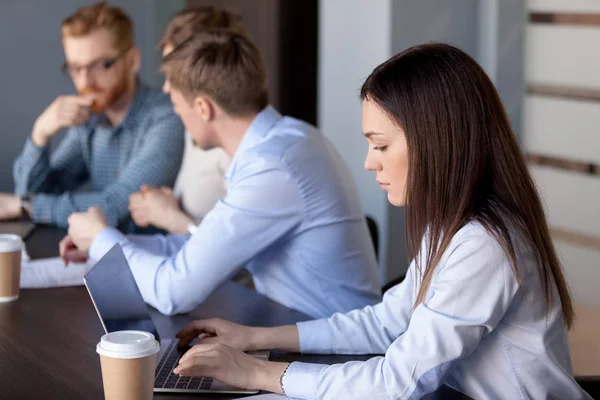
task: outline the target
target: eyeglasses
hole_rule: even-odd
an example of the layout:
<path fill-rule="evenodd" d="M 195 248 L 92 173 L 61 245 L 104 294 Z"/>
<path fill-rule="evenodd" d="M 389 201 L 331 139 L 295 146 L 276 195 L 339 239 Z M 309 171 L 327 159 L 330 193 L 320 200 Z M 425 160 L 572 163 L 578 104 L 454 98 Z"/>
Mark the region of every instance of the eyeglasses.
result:
<path fill-rule="evenodd" d="M 84 66 L 73 65 L 66 62 L 61 66 L 61 71 L 64 75 L 69 74 L 72 76 L 76 76 L 80 74 L 83 70 L 88 70 L 90 74 L 96 75 L 96 76 L 108 70 L 122 57 L 131 49 L 127 48 L 116 56 L 110 59 L 99 60 Z"/>

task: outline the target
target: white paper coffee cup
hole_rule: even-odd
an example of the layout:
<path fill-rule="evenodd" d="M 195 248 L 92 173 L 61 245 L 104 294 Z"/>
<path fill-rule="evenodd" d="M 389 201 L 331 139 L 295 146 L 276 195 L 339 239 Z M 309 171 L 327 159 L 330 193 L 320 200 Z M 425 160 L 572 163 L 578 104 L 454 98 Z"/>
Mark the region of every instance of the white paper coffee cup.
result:
<path fill-rule="evenodd" d="M 100 356 L 105 397 L 108 400 L 130 399 L 134 400 L 151 399 L 153 395 L 153 391 L 157 354 L 160 348 L 159 344 L 151 333 L 140 331 L 120 331 L 106 334 L 101 339 L 97 346 L 96 351 Z"/>
<path fill-rule="evenodd" d="M 13 301 L 18 299 L 20 291 L 21 254 L 24 246 L 20 236 L 9 234 L 0 234 L 0 303 Z"/>

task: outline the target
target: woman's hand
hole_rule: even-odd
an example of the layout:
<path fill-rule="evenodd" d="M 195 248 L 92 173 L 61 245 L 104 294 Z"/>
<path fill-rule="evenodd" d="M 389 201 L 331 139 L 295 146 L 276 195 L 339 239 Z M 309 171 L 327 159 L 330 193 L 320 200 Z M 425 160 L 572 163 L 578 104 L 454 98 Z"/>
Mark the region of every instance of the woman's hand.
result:
<path fill-rule="evenodd" d="M 269 328 L 257 327 L 250 327 L 237 324 L 220 319 L 211 319 L 207 320 L 199 320 L 191 322 L 175 336 L 180 339 L 179 345 L 183 347 L 187 345 L 198 336 L 199 344 L 223 344 L 244 351 L 249 351 L 279 349 L 292 352 L 296 352 L 300 351 L 299 333 L 296 325 L 281 326 Z"/>
<path fill-rule="evenodd" d="M 229 347 L 244 351 L 260 350 L 254 346 L 253 339 L 256 328 L 240 325 L 217 318 L 215 319 L 193 321 L 181 330 L 176 336 L 179 340 L 179 346 L 184 347 L 197 337 L 199 340 L 198 344 L 208 345 L 209 344 L 223 344 Z"/>
<path fill-rule="evenodd" d="M 191 348 L 180 360 L 178 366 L 174 369 L 174 373 L 184 376 L 208 376 L 232 386 L 244 389 L 252 389 L 265 390 L 277 393 L 282 393 L 279 383 L 279 378 L 289 364 L 285 363 L 278 363 L 260 360 L 232 347 L 219 343 L 199 344 Z"/>

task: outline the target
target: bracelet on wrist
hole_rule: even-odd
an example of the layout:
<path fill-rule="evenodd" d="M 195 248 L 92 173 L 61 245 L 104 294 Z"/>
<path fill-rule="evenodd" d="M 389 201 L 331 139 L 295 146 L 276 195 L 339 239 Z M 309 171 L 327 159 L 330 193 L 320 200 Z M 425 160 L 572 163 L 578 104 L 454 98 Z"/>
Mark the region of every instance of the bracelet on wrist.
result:
<path fill-rule="evenodd" d="M 291 364 L 288 364 L 282 373 L 279 379 L 280 386 L 281 390 L 284 395 L 286 394 L 284 387 L 284 381 L 285 375 L 288 369 Z"/>

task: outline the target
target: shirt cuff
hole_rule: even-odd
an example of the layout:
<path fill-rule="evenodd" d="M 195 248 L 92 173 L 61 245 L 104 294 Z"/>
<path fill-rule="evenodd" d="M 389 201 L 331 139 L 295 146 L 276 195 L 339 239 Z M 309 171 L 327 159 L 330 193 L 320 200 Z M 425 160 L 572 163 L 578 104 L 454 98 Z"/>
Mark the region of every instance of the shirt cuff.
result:
<path fill-rule="evenodd" d="M 32 138 L 28 138 L 24 147 L 23 154 L 24 158 L 29 159 L 35 161 L 37 161 L 42 153 L 48 149 L 48 146 L 40 147 L 36 146 L 31 139 Z"/>
<path fill-rule="evenodd" d="M 94 239 L 90 248 L 89 253 L 89 257 L 95 260 L 99 260 L 117 243 L 121 243 L 127 241 L 127 237 L 120 232 L 116 228 L 107 227 L 98 234 Z"/>
<path fill-rule="evenodd" d="M 300 322 L 296 324 L 298 329 L 300 344 L 300 351 L 303 353 L 312 353 L 331 352 L 333 349 L 332 337 L 328 319 L 319 319 L 310 321 Z"/>
<path fill-rule="evenodd" d="M 47 224 L 56 223 L 54 220 L 52 211 L 53 209 L 53 204 L 52 199 L 50 199 L 48 195 L 38 194 L 33 196 L 31 203 L 31 213 L 30 217 L 34 222 L 39 223 L 43 223 Z"/>
<path fill-rule="evenodd" d="M 15 177 L 15 194 L 20 196 L 30 194 L 28 186 L 28 183 L 30 179 L 31 171 L 38 162 L 44 153 L 48 151 L 46 147 L 38 147 L 34 145 L 30 138 L 28 138 L 21 154 L 19 158 L 21 166 L 20 165 L 21 172 L 19 173 L 19 177 Z"/>
<path fill-rule="evenodd" d="M 283 381 L 283 386 L 286 396 L 290 398 L 294 398 L 310 400 L 314 399 L 318 400 L 317 382 L 319 373 L 328 365 L 317 364 L 313 364 L 298 362 L 292 362 L 285 373 Z"/>

